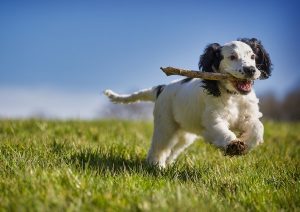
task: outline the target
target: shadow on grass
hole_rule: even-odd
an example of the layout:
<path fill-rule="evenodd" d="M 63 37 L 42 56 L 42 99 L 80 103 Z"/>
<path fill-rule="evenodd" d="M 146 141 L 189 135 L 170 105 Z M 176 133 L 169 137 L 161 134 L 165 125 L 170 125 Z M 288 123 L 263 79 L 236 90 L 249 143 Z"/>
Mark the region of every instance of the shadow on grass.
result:
<path fill-rule="evenodd" d="M 130 174 L 134 174 L 138 173 L 146 177 L 160 177 L 183 181 L 198 181 L 202 176 L 205 172 L 205 170 L 194 169 L 189 167 L 180 167 L 176 164 L 166 169 L 162 170 L 155 166 L 148 165 L 144 158 L 134 157 L 130 159 L 130 155 L 123 155 L 119 153 L 114 154 L 113 150 L 111 153 L 102 153 L 101 151 L 97 151 L 89 149 L 85 149 L 82 151 L 74 154 L 69 157 L 68 162 L 69 164 L 74 165 L 77 169 L 84 170 L 91 170 L 96 171 L 100 174 L 120 175 L 126 173 Z"/>

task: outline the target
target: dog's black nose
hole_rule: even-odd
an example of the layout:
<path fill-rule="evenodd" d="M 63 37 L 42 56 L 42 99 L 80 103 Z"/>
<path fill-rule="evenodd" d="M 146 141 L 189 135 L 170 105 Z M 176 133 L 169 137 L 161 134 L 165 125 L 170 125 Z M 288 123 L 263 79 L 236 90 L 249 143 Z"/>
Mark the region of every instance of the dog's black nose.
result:
<path fill-rule="evenodd" d="M 256 70 L 254 66 L 245 66 L 247 67 L 243 67 L 243 70 L 245 74 L 249 77 L 253 77 L 255 73 Z"/>

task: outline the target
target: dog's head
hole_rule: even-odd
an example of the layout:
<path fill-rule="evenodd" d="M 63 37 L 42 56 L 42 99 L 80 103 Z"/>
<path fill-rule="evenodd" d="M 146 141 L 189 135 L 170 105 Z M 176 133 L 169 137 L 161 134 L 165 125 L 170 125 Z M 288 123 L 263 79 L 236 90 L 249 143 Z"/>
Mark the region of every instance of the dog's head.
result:
<path fill-rule="evenodd" d="M 243 38 L 236 41 L 233 41 L 222 46 L 217 43 L 214 43 L 207 46 L 203 54 L 200 56 L 199 67 L 202 71 L 209 72 L 227 73 L 235 77 L 236 80 L 213 81 L 209 80 L 204 80 L 204 88 L 211 94 L 215 96 L 221 96 L 220 86 L 224 87 L 229 93 L 248 94 L 252 89 L 253 81 L 257 79 L 267 79 L 271 74 L 271 61 L 269 55 L 264 48 L 260 41 L 254 38 L 250 39 Z"/>

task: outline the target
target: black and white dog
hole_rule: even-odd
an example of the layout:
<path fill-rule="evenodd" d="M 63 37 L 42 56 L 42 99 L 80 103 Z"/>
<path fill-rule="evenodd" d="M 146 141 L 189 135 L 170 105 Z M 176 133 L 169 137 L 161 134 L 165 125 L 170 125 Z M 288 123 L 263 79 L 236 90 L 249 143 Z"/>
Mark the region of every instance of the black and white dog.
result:
<path fill-rule="evenodd" d="M 214 43 L 207 46 L 200 58 L 199 65 L 199 69 L 205 72 L 213 72 L 228 73 L 235 77 L 235 80 L 214 81 L 188 78 L 165 85 L 156 86 L 152 88 L 139 91 L 129 95 L 120 95 L 110 90 L 104 92 L 113 103 L 130 103 L 140 101 L 151 101 L 155 102 L 154 114 L 154 131 L 151 145 L 147 159 L 150 164 L 157 165 L 163 167 L 173 162 L 180 153 L 187 147 L 201 134 L 204 136 L 205 140 L 225 150 L 226 155 L 240 155 L 245 153 L 254 147 L 263 142 L 264 127 L 259 119 L 262 115 L 259 110 L 258 103 L 259 101 L 252 87 L 255 79 L 267 79 L 271 74 L 271 69 L 272 65 L 269 55 L 264 48 L 259 40 L 254 38 L 250 39 L 241 39 L 227 43 L 222 46 L 217 43 Z"/>

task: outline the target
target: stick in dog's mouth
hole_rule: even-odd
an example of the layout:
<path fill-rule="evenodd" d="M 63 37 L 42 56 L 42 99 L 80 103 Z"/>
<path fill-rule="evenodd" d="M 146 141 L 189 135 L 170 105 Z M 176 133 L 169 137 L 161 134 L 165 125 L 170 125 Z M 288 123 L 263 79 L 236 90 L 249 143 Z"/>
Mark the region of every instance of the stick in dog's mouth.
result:
<path fill-rule="evenodd" d="M 179 68 L 169 67 L 164 67 L 166 68 L 161 67 L 160 69 L 168 76 L 173 75 L 178 75 L 185 76 L 191 78 L 199 78 L 207 80 L 229 80 L 234 81 L 237 79 L 231 75 L 227 74 L 219 73 L 205 72 L 190 70 L 183 69 Z"/>

